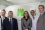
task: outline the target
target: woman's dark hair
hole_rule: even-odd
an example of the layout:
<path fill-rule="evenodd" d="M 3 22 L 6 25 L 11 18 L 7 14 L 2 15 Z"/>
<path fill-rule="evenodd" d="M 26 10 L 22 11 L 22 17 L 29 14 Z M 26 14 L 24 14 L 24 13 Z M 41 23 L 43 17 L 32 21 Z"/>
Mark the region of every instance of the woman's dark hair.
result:
<path fill-rule="evenodd" d="M 28 11 L 26 11 L 23 13 L 26 14 L 24 13 L 27 12 L 28 16 L 27 18 L 30 18 Z M 23 18 L 25 18 L 25 15 L 24 16 Z"/>

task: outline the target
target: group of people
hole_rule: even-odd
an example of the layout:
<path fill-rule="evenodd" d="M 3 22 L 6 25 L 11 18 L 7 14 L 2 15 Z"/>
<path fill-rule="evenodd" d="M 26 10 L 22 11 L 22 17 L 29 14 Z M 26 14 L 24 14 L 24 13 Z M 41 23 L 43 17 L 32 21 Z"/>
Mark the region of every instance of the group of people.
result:
<path fill-rule="evenodd" d="M 38 7 L 40 14 L 39 18 L 38 15 L 37 17 L 34 10 L 32 10 L 30 11 L 31 15 L 31 18 L 30 16 L 27 10 L 26 12 L 25 10 L 24 15 L 21 19 L 21 30 L 45 30 L 45 12 L 44 7 L 45 9 L 44 5 L 39 5 Z M 8 17 L 5 16 L 6 12 L 4 9 L 1 11 L 1 17 L 0 15 L 1 21 L 1 30 L 18 30 L 18 23 L 16 18 L 13 18 L 13 12 L 11 11 L 8 12 Z"/>

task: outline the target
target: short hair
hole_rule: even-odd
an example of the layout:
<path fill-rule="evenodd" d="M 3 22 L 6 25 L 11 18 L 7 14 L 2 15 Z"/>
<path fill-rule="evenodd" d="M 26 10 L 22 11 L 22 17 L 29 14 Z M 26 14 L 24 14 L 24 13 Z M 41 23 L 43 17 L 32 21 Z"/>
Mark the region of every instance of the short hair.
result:
<path fill-rule="evenodd" d="M 36 11 L 32 10 L 29 12 L 33 11 L 35 14 L 35 12 Z"/>
<path fill-rule="evenodd" d="M 12 12 L 12 13 L 14 12 L 10 11 L 8 12 Z"/>
<path fill-rule="evenodd" d="M 2 11 L 6 12 L 4 8 Z"/>
<path fill-rule="evenodd" d="M 38 7 L 42 6 L 44 9 L 44 5 L 39 5 Z"/>

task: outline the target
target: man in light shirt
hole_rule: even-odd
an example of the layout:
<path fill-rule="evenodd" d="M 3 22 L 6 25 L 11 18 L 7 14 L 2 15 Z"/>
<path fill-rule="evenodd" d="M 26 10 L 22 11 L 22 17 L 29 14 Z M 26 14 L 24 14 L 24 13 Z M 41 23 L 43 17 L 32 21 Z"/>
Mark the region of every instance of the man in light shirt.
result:
<path fill-rule="evenodd" d="M 32 25 L 32 26 L 31 30 L 36 30 L 36 26 L 38 18 L 38 15 L 37 17 L 34 10 L 31 10 L 30 13 L 31 13 Z"/>

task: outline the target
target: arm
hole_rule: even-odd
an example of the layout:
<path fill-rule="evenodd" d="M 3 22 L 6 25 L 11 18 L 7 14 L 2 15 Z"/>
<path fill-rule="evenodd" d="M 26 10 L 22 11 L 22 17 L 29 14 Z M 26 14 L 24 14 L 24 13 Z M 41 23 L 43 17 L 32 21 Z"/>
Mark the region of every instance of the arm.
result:
<path fill-rule="evenodd" d="M 25 30 L 25 28 L 23 24 L 23 19 L 21 19 L 21 26 L 22 30 Z"/>
<path fill-rule="evenodd" d="M 29 30 L 32 26 L 32 20 L 30 19 Z"/>
<path fill-rule="evenodd" d="M 7 30 L 6 29 L 5 19 L 3 22 L 3 30 Z"/>
<path fill-rule="evenodd" d="M 45 18 L 44 16 L 43 23 L 43 30 L 45 30 Z"/>
<path fill-rule="evenodd" d="M 16 18 L 16 30 L 18 30 L 18 23 Z"/>

